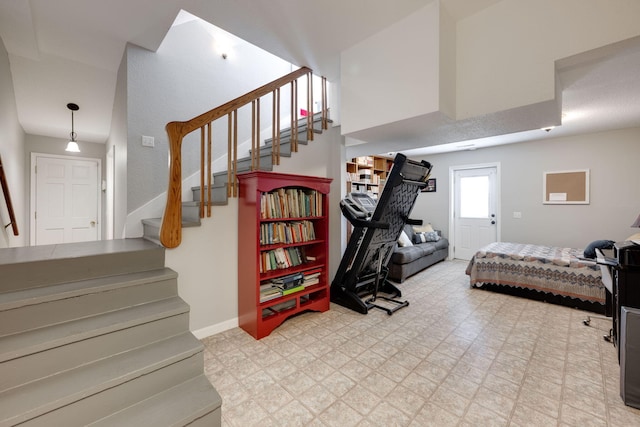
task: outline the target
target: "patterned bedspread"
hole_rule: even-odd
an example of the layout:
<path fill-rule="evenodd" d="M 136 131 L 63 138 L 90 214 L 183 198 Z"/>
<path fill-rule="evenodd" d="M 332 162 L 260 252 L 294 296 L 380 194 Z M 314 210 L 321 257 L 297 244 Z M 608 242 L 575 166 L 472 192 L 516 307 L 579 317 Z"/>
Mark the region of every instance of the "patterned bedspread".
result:
<path fill-rule="evenodd" d="M 467 266 L 466 274 L 470 276 L 470 286 L 478 286 L 487 283 L 530 289 L 579 299 L 585 301 L 605 303 L 605 289 L 602 283 L 600 267 L 594 263 L 577 259 L 584 254 L 582 250 L 576 249 L 501 242 L 496 242 L 483 247 L 476 253 Z"/>

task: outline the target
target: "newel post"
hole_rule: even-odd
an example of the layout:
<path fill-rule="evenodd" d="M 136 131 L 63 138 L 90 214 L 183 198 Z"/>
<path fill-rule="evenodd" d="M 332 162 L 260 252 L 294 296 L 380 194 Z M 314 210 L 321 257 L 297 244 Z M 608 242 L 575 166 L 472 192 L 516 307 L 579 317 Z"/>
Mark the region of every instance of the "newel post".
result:
<path fill-rule="evenodd" d="M 182 200 L 181 191 L 182 185 L 181 162 L 181 148 L 183 135 L 180 133 L 181 122 L 170 122 L 166 126 L 169 142 L 170 163 L 169 168 L 167 199 L 160 232 L 160 240 L 163 246 L 170 248 L 176 248 L 181 242 L 182 220 Z"/>

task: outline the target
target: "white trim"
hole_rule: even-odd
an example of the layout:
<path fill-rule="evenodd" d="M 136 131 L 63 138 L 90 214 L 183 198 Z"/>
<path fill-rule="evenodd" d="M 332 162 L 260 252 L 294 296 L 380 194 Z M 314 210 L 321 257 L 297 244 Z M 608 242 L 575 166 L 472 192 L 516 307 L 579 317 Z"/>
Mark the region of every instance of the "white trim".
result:
<path fill-rule="evenodd" d="M 35 220 L 36 198 L 36 166 L 38 157 L 58 158 L 63 159 L 70 160 L 93 161 L 97 162 L 97 205 L 97 240 L 102 240 L 102 194 L 101 190 L 102 176 L 102 159 L 89 157 L 71 156 L 43 153 L 31 152 L 30 181 L 30 206 L 29 211 L 30 221 L 29 219 L 30 227 L 29 233 L 30 237 L 30 246 L 36 246 L 36 225 Z"/>
<path fill-rule="evenodd" d="M 192 331 L 192 334 L 198 339 L 203 339 L 207 337 L 212 336 L 225 331 L 235 328 L 239 326 L 239 320 L 237 317 L 214 325 Z"/>

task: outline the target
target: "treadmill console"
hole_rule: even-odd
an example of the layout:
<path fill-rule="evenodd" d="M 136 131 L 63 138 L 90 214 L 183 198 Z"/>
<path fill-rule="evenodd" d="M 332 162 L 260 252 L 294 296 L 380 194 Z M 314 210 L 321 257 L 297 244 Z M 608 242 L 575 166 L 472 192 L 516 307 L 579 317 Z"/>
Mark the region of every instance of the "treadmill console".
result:
<path fill-rule="evenodd" d="M 350 214 L 349 216 L 359 219 L 367 219 L 371 217 L 376 207 L 376 200 L 367 194 L 363 193 L 354 192 L 347 195 L 340 203 L 341 210 L 346 213 Z"/>

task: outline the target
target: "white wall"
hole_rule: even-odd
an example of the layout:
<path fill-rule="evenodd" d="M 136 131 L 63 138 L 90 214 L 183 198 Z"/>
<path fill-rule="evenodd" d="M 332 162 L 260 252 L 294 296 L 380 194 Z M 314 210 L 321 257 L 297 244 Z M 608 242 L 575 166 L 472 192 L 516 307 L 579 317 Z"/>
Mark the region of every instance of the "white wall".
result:
<path fill-rule="evenodd" d="M 28 229 L 28 187 L 26 180 L 25 164 L 23 160 L 24 154 L 24 142 L 25 134 L 18 120 L 17 110 L 10 66 L 7 52 L 0 38 L 0 153 L 18 228 L 19 235 L 15 237 L 11 228 L 4 228 L 4 225 L 11 223 L 4 196 L 0 190 L 0 242 L 0 248 L 26 246 L 28 241 L 26 233 Z"/>
<path fill-rule="evenodd" d="M 629 227 L 640 212 L 640 176 L 637 165 L 640 154 L 640 128 L 627 129 L 521 143 L 490 148 L 429 156 L 424 158 L 434 165 L 432 177 L 437 179 L 437 193 L 420 193 L 415 206 L 412 217 L 419 218 L 431 223 L 446 235 L 449 227 L 449 167 L 499 162 L 501 167 L 501 209 L 498 215 L 498 222 L 501 229 L 501 240 L 557 246 L 583 248 L 591 241 L 600 239 L 623 240 L 638 231 Z M 543 184 L 543 172 L 568 170 L 590 169 L 590 205 L 546 205 L 542 204 Z M 522 212 L 522 219 L 513 219 L 513 212 Z"/>
<path fill-rule="evenodd" d="M 582 0 L 539 0 L 533 1 L 503 0 L 457 23 L 457 120 L 554 99 L 554 61 L 592 49 L 639 35 L 640 2 L 624 0 L 590 1 L 586 3 Z"/>
<path fill-rule="evenodd" d="M 342 126 L 343 134 L 360 141 L 378 140 L 367 148 L 363 145 L 347 150 L 354 155 L 367 155 L 439 143 L 491 136 L 497 131 L 508 133 L 534 129 L 559 123 L 555 61 L 564 58 L 640 35 L 640 2 L 627 0 L 595 1 L 571 0 L 543 0 L 537 1 L 503 0 L 455 23 L 440 5 L 441 1 L 433 1 L 414 14 L 347 49 L 341 54 Z M 427 140 L 419 141 L 401 136 L 407 125 L 432 131 Z M 493 128 L 474 127 L 473 118 L 489 119 Z M 446 129 L 452 121 L 469 120 L 455 132 Z M 395 150 L 387 146 L 394 142 L 398 145 Z"/>
<path fill-rule="evenodd" d="M 109 152 L 109 149 L 113 148 L 115 152 L 114 163 L 115 174 L 114 181 L 114 198 L 113 202 L 114 216 L 114 238 L 125 238 L 125 226 L 127 214 L 127 195 L 128 191 L 127 180 L 127 77 L 127 51 L 124 52 L 118 72 L 110 133 L 106 143 L 105 152 Z"/>
<path fill-rule="evenodd" d="M 439 111 L 440 103 L 440 50 L 439 23 L 440 15 L 438 2 L 433 2 L 421 10 L 342 52 L 341 57 L 341 104 L 342 132 L 346 135 L 359 130 Z"/>
<path fill-rule="evenodd" d="M 132 212 L 167 189 L 168 177 L 168 140 L 165 130 L 166 124 L 171 121 L 186 121 L 292 71 L 290 64 L 248 43 L 240 43 L 234 46 L 233 53 L 225 60 L 213 50 L 213 38 L 200 21 L 192 21 L 171 28 L 157 52 L 151 52 L 131 44 L 127 49 L 127 117 L 128 123 L 127 144 L 127 213 Z M 185 179 L 199 168 L 200 131 L 196 131 L 183 140 L 183 164 L 182 175 Z M 214 158 L 227 153 L 226 119 L 213 125 Z M 249 140 L 251 127 L 249 123 L 250 106 L 239 113 L 239 141 Z M 271 102 L 264 102 L 261 111 L 263 122 L 270 123 Z M 155 137 L 155 148 L 143 147 L 140 140 L 143 135 Z M 289 95 L 283 94 L 283 108 L 287 107 Z"/>

